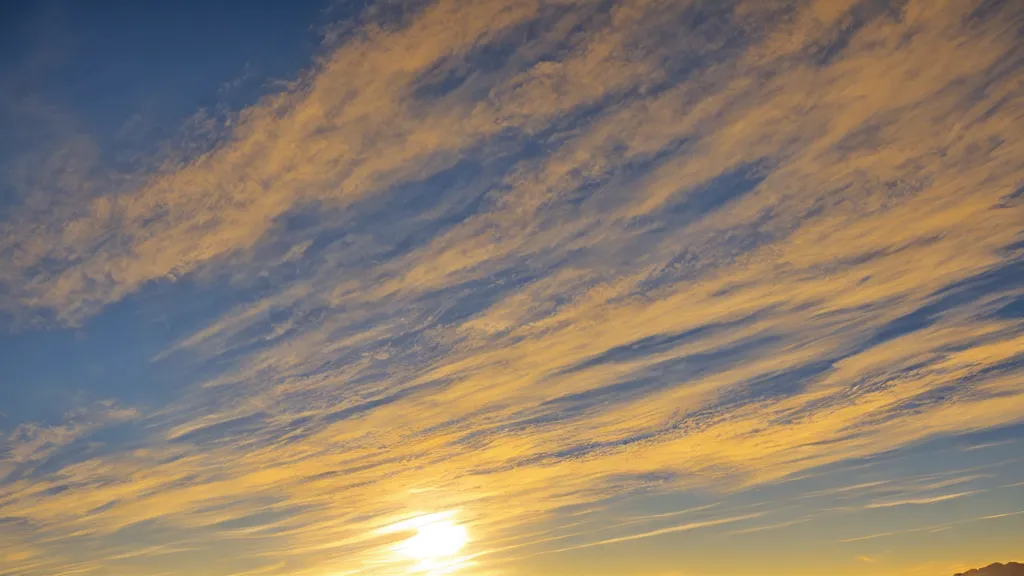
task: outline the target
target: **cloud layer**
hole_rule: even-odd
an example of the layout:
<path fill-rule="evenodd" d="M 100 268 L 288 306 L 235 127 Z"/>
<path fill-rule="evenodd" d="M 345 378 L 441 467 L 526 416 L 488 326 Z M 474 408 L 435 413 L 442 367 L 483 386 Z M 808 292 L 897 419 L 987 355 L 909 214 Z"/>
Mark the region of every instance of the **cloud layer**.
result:
<path fill-rule="evenodd" d="M 828 0 L 789 2 L 437 0 L 386 18 L 367 15 L 288 89 L 240 112 L 203 152 L 169 157 L 158 169 L 122 178 L 103 173 L 85 144 L 60 150 L 60 168 L 24 172 L 0 233 L 0 284 L 11 328 L 73 326 L 86 330 L 120 302 L 156 293 L 173 315 L 183 293 L 224 303 L 196 329 L 146 361 L 177 378 L 174 393 L 139 402 L 102 398 L 55 426 L 22 422 L 7 434 L 0 469 L 0 574 L 405 574 L 419 569 L 391 555 L 385 527 L 416 514 L 454 513 L 473 536 L 458 569 L 468 574 L 561 573 L 544 558 L 705 531 L 727 540 L 812 524 L 824 516 L 943 506 L 995 494 L 1009 503 L 1021 488 L 998 486 L 1016 463 L 985 462 L 983 471 L 948 470 L 822 487 L 810 516 L 793 516 L 773 502 L 741 503 L 734 496 L 945 439 L 1015 427 L 1024 415 L 1022 304 L 1024 269 L 1022 14 L 1011 2 Z M 611 517 L 622 499 L 690 493 L 716 501 L 673 516 Z M 887 531 L 865 519 L 864 530 L 832 538 L 852 545 Z M 844 561 L 863 569 L 867 553 L 851 547 Z M 815 574 L 817 558 L 778 574 Z M 909 570 L 910 556 L 882 570 Z M 636 565 L 635 575 L 670 569 Z"/>

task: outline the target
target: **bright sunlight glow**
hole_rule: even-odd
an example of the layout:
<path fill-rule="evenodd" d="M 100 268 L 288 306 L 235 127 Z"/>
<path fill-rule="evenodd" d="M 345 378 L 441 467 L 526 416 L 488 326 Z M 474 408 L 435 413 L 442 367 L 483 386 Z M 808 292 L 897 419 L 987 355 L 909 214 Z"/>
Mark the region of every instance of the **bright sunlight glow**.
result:
<path fill-rule="evenodd" d="M 454 523 L 448 520 L 439 520 L 417 527 L 415 534 L 400 545 L 400 549 L 403 554 L 413 559 L 420 560 L 430 560 L 446 558 L 456 554 L 468 543 L 468 534 L 465 527 Z"/>

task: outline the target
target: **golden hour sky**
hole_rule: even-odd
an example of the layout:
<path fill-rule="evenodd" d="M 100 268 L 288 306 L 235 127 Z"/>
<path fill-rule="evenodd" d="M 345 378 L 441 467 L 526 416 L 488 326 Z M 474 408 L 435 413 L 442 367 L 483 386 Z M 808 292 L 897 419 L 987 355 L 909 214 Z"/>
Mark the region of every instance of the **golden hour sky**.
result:
<path fill-rule="evenodd" d="M 495 0 L 121 3 L 53 1 L 6 6 L 0 50 L 0 574 L 24 576 L 443 576 L 938 576 L 1024 556 L 1024 11 L 1013 0 Z"/>

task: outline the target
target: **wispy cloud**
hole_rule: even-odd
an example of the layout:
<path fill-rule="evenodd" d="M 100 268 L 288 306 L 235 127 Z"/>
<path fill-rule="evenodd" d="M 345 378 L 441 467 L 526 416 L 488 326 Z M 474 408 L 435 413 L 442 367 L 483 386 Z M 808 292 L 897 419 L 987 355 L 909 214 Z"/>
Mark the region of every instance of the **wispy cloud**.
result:
<path fill-rule="evenodd" d="M 730 517 L 698 522 L 691 522 L 654 530 L 618 537 L 599 540 L 580 545 L 552 550 L 545 553 L 555 553 L 619 543 L 687 531 L 737 522 L 757 518 L 763 515 L 763 513 L 753 513 L 740 516 Z"/>
<path fill-rule="evenodd" d="M 804 523 L 813 519 L 810 516 L 781 522 L 732 531 L 728 534 L 739 535 L 753 533 L 784 528 Z"/>
<path fill-rule="evenodd" d="M 1024 514 L 1024 511 L 1016 511 L 1014 512 L 971 518 L 950 523 L 938 525 L 933 525 L 902 530 L 877 533 L 858 537 L 843 539 L 839 541 L 845 543 L 876 539 L 894 535 L 905 534 L 925 531 L 930 532 L 938 531 L 948 529 L 954 525 L 971 523 L 979 521 L 999 519 Z"/>
<path fill-rule="evenodd" d="M 865 508 L 884 508 L 908 505 L 921 505 L 937 503 L 959 498 L 977 493 L 977 491 L 969 491 L 928 497 L 878 502 L 868 504 Z"/>

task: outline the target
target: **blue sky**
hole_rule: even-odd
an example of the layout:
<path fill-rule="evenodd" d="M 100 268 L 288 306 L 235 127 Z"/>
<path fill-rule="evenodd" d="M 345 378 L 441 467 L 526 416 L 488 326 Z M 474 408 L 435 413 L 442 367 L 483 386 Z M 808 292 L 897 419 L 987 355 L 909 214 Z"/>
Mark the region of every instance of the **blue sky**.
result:
<path fill-rule="evenodd" d="M 1016 557 L 1024 527 L 1023 151 L 1016 135 L 1024 119 L 1020 44 L 1024 15 L 1012 2 L 861 1 L 439 1 L 425 2 L 36 3 L 4 8 L 0 80 L 0 574 L 392 575 L 887 576 L 942 574 Z"/>

